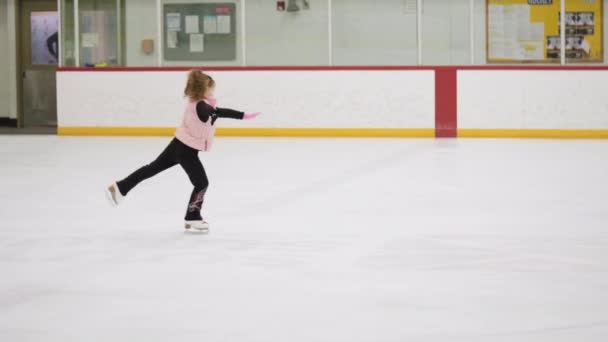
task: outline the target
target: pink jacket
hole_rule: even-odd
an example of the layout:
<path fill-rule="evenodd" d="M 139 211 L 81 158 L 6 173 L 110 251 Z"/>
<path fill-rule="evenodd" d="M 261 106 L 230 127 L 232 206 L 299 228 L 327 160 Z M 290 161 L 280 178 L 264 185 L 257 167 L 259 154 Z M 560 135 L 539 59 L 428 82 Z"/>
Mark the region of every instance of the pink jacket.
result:
<path fill-rule="evenodd" d="M 212 123 L 213 121 L 210 117 L 206 123 L 201 121 L 198 116 L 196 111 L 197 101 L 190 101 L 186 107 L 181 125 L 178 126 L 175 134 L 176 138 L 189 147 L 202 151 L 209 151 L 212 146 L 215 133 L 215 127 Z"/>

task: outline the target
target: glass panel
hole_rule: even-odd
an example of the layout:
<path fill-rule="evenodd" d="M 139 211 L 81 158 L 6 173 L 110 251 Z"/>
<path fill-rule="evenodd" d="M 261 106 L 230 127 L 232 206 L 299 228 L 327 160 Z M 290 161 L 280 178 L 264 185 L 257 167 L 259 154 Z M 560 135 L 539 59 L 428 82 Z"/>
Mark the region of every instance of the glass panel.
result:
<path fill-rule="evenodd" d="M 401 65 L 405 64 L 416 65 L 418 60 L 417 47 L 417 29 L 416 0 L 384 0 L 380 1 L 358 0 L 332 0 L 332 22 L 333 64 L 338 65 Z"/>
<path fill-rule="evenodd" d="M 75 66 L 74 35 L 74 0 L 62 0 L 60 4 L 61 22 L 61 33 L 60 42 L 61 40 L 60 48 L 62 52 L 61 55 L 62 60 L 61 63 L 62 66 Z"/>
<path fill-rule="evenodd" d="M 279 5 L 275 2 L 264 0 L 246 0 L 246 23 L 247 65 L 329 65 L 328 0 L 311 0 L 300 2 L 290 1 L 291 7 Z"/>
<path fill-rule="evenodd" d="M 117 0 L 79 0 L 79 18 L 80 60 L 80 66 L 89 66 L 118 65 L 122 64 L 119 52 L 119 41 L 118 32 L 119 28 Z"/>
<path fill-rule="evenodd" d="M 464 65 L 470 63 L 470 11 L 469 0 L 424 0 L 423 4 L 422 19 L 423 26 L 422 33 L 422 60 L 423 64 L 432 65 Z"/>
<path fill-rule="evenodd" d="M 487 6 L 487 0 L 474 0 L 474 13 L 472 18 L 474 27 L 474 64 L 486 64 L 487 58 L 486 34 Z"/>
<path fill-rule="evenodd" d="M 47 11 L 43 12 L 32 12 L 30 17 L 31 37 L 31 65 L 56 65 L 58 61 L 59 42 L 58 37 L 58 16 L 56 11 Z"/>
<path fill-rule="evenodd" d="M 156 66 L 158 63 L 158 55 L 160 52 L 160 45 L 157 40 L 158 16 L 156 5 L 156 1 L 146 0 L 125 0 L 125 57 L 127 66 Z"/>

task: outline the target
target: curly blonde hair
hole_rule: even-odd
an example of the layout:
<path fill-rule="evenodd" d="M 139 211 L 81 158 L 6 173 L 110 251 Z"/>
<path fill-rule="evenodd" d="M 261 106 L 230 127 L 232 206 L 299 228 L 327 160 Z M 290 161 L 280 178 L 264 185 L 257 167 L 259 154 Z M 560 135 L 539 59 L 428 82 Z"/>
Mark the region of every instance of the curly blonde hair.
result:
<path fill-rule="evenodd" d="M 215 82 L 213 78 L 199 70 L 191 70 L 188 75 L 187 85 L 184 91 L 184 95 L 192 101 L 200 101 L 204 99 L 204 95 L 209 87 L 210 88 L 215 87 Z"/>

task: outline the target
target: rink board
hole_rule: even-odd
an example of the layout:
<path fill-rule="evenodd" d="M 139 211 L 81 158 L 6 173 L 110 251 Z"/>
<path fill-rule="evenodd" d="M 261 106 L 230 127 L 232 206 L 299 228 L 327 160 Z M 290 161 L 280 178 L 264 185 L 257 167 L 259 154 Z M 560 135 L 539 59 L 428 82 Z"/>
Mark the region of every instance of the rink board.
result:
<path fill-rule="evenodd" d="M 500 138 L 608 138 L 608 98 L 601 93 L 608 82 L 608 68 L 604 67 L 361 67 L 209 68 L 209 72 L 218 82 L 217 95 L 220 106 L 248 111 L 262 111 L 264 116 L 252 121 L 221 120 L 217 134 L 222 136 L 299 137 L 457 137 Z M 58 131 L 59 135 L 156 136 L 172 135 L 181 118 L 184 105 L 183 89 L 188 68 L 119 68 L 99 69 L 61 68 L 58 73 Z"/>

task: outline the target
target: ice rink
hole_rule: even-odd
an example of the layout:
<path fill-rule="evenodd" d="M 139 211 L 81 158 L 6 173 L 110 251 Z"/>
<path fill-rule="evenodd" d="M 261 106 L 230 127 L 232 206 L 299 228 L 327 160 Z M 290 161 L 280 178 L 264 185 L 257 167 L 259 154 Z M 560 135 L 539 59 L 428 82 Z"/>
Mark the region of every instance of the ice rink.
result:
<path fill-rule="evenodd" d="M 170 138 L 62 138 L 51 136 L 0 136 L 0 342 L 39 341 L 51 342 L 102 341 L 376 342 L 429 341 L 604 342 L 608 340 L 608 141 L 341 139 L 217 139 L 213 152 L 200 155 L 211 182 L 203 213 L 212 226 L 209 236 L 184 233 L 182 221 L 192 186 L 179 165 L 136 187 L 118 209 L 108 206 L 103 187 L 157 157 Z"/>

